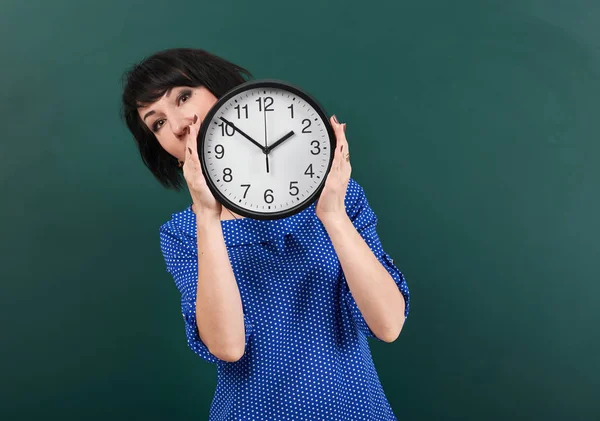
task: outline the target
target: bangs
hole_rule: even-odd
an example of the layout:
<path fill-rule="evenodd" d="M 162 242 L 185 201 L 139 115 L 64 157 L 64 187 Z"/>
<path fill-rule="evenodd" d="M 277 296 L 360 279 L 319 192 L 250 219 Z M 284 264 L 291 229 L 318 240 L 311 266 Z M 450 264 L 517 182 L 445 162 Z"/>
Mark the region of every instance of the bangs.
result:
<path fill-rule="evenodd" d="M 182 70 L 176 67 L 171 64 L 157 61 L 140 65 L 128 75 L 128 89 L 124 99 L 128 106 L 132 108 L 137 108 L 145 106 L 158 100 L 170 89 L 175 86 L 185 86 L 196 87 L 201 85 L 200 81 L 195 81 L 191 78 L 186 76 Z"/>

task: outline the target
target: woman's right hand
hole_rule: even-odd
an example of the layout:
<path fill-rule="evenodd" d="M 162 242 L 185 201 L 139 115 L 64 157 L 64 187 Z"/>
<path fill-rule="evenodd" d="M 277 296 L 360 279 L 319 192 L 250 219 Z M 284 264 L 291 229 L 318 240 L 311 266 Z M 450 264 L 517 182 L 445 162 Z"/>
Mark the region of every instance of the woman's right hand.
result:
<path fill-rule="evenodd" d="M 196 215 L 200 213 L 210 216 L 214 216 L 220 219 L 222 205 L 215 198 L 209 188 L 203 175 L 197 149 L 197 141 L 198 131 L 195 124 L 189 126 L 186 141 L 186 148 L 183 169 L 184 176 L 187 183 L 190 194 L 193 200 Z M 197 116 L 195 116 L 194 124 L 197 121 Z"/>

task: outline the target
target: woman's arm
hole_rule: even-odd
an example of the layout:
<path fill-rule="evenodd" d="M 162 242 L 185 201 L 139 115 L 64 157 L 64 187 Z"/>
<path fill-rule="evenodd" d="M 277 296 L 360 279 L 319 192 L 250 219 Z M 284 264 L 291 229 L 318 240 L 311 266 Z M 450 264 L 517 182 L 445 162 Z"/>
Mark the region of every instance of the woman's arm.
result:
<path fill-rule="evenodd" d="M 196 213 L 198 261 L 198 278 L 196 300 L 196 317 L 198 332 L 202 340 L 213 354 L 224 361 L 235 362 L 243 356 L 245 349 L 245 331 L 242 301 L 234 274 L 229 259 L 219 217 L 201 215 Z"/>
<path fill-rule="evenodd" d="M 346 214 L 337 218 L 332 218 L 322 221 L 338 257 L 350 290 L 366 322 L 376 336 L 383 341 L 390 343 L 396 340 L 402 329 L 405 319 L 405 300 L 403 296 L 391 275 L 379 261 Z"/>

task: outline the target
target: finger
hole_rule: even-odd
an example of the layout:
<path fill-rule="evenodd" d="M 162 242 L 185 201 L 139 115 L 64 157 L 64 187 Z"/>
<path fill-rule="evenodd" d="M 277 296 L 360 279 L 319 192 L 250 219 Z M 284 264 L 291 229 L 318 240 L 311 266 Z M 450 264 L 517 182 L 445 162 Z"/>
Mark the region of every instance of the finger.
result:
<path fill-rule="evenodd" d="M 345 163 L 349 163 L 349 145 L 345 134 L 346 130 L 346 123 L 343 123 L 342 126 L 343 135 L 344 139 L 343 156 L 343 162 Z"/>
<path fill-rule="evenodd" d="M 331 124 L 333 129 L 336 134 L 336 138 L 342 142 L 346 142 L 345 134 L 345 130 L 346 124 L 344 123 L 345 124 L 340 123 L 335 115 L 333 115 L 330 119 Z"/>
<path fill-rule="evenodd" d="M 334 154 L 334 159 L 332 165 L 333 169 L 339 169 L 340 157 L 340 149 L 343 143 L 340 135 L 339 130 L 340 125 L 335 114 L 330 117 L 330 123 L 334 131 L 335 136 L 336 140 L 336 146 Z"/>
<path fill-rule="evenodd" d="M 338 124 L 335 130 L 336 130 L 336 135 L 341 145 L 346 151 L 347 147 L 347 141 L 345 133 L 345 124 Z"/>
<path fill-rule="evenodd" d="M 192 145 L 191 127 L 187 125 L 186 130 L 185 139 L 186 143 L 185 150 L 186 157 L 191 156 L 192 154 L 192 149 L 193 143 Z"/>
<path fill-rule="evenodd" d="M 343 124 L 337 124 L 334 128 L 335 133 L 337 141 L 336 150 L 336 157 L 338 166 L 340 169 L 345 161 L 345 156 L 348 150 L 348 146 L 344 131 Z"/>
<path fill-rule="evenodd" d="M 198 141 L 197 143 L 198 138 L 199 128 L 201 124 L 196 124 L 198 120 L 198 116 L 194 114 L 194 119 L 191 128 L 191 139 L 193 146 L 192 151 L 196 159 L 198 158 Z"/>
<path fill-rule="evenodd" d="M 336 171 L 339 171 L 341 168 L 342 158 L 343 160 L 342 153 L 342 149 L 343 145 L 336 131 L 337 143 L 337 145 L 335 150 L 334 159 L 333 165 Z"/>
<path fill-rule="evenodd" d="M 186 136 L 186 158 L 190 158 L 195 161 L 199 160 L 198 159 L 197 143 L 197 139 L 198 131 L 196 127 L 191 125 L 186 128 L 188 132 Z"/>
<path fill-rule="evenodd" d="M 190 139 L 191 147 L 191 152 L 195 160 L 198 160 L 198 149 L 197 151 L 198 146 L 197 142 L 198 132 L 197 128 L 193 126 L 191 126 L 190 135 L 189 133 Z"/>

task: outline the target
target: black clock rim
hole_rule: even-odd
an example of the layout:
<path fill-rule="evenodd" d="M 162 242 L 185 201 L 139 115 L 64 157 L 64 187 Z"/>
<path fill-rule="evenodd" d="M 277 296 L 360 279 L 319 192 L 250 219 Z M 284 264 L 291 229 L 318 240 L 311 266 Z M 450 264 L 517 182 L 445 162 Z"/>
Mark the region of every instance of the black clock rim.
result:
<path fill-rule="evenodd" d="M 331 168 L 335 154 L 337 144 L 335 134 L 324 109 L 316 99 L 300 88 L 286 81 L 275 79 L 260 79 L 245 82 L 235 87 L 219 98 L 207 113 L 203 122 L 210 122 L 221 107 L 233 97 L 246 90 L 258 88 L 274 88 L 286 90 L 299 96 L 313 107 L 325 124 L 330 143 L 331 152 L 324 178 L 310 196 L 298 205 L 286 210 L 277 212 L 255 212 L 239 206 L 222 194 L 206 171 L 206 164 L 203 152 L 202 152 L 209 124 L 201 124 L 200 131 L 197 138 L 197 149 L 200 160 L 202 173 L 212 194 L 223 206 L 236 213 L 248 218 L 262 220 L 271 220 L 282 219 L 299 213 L 312 205 L 320 196 Z"/>

